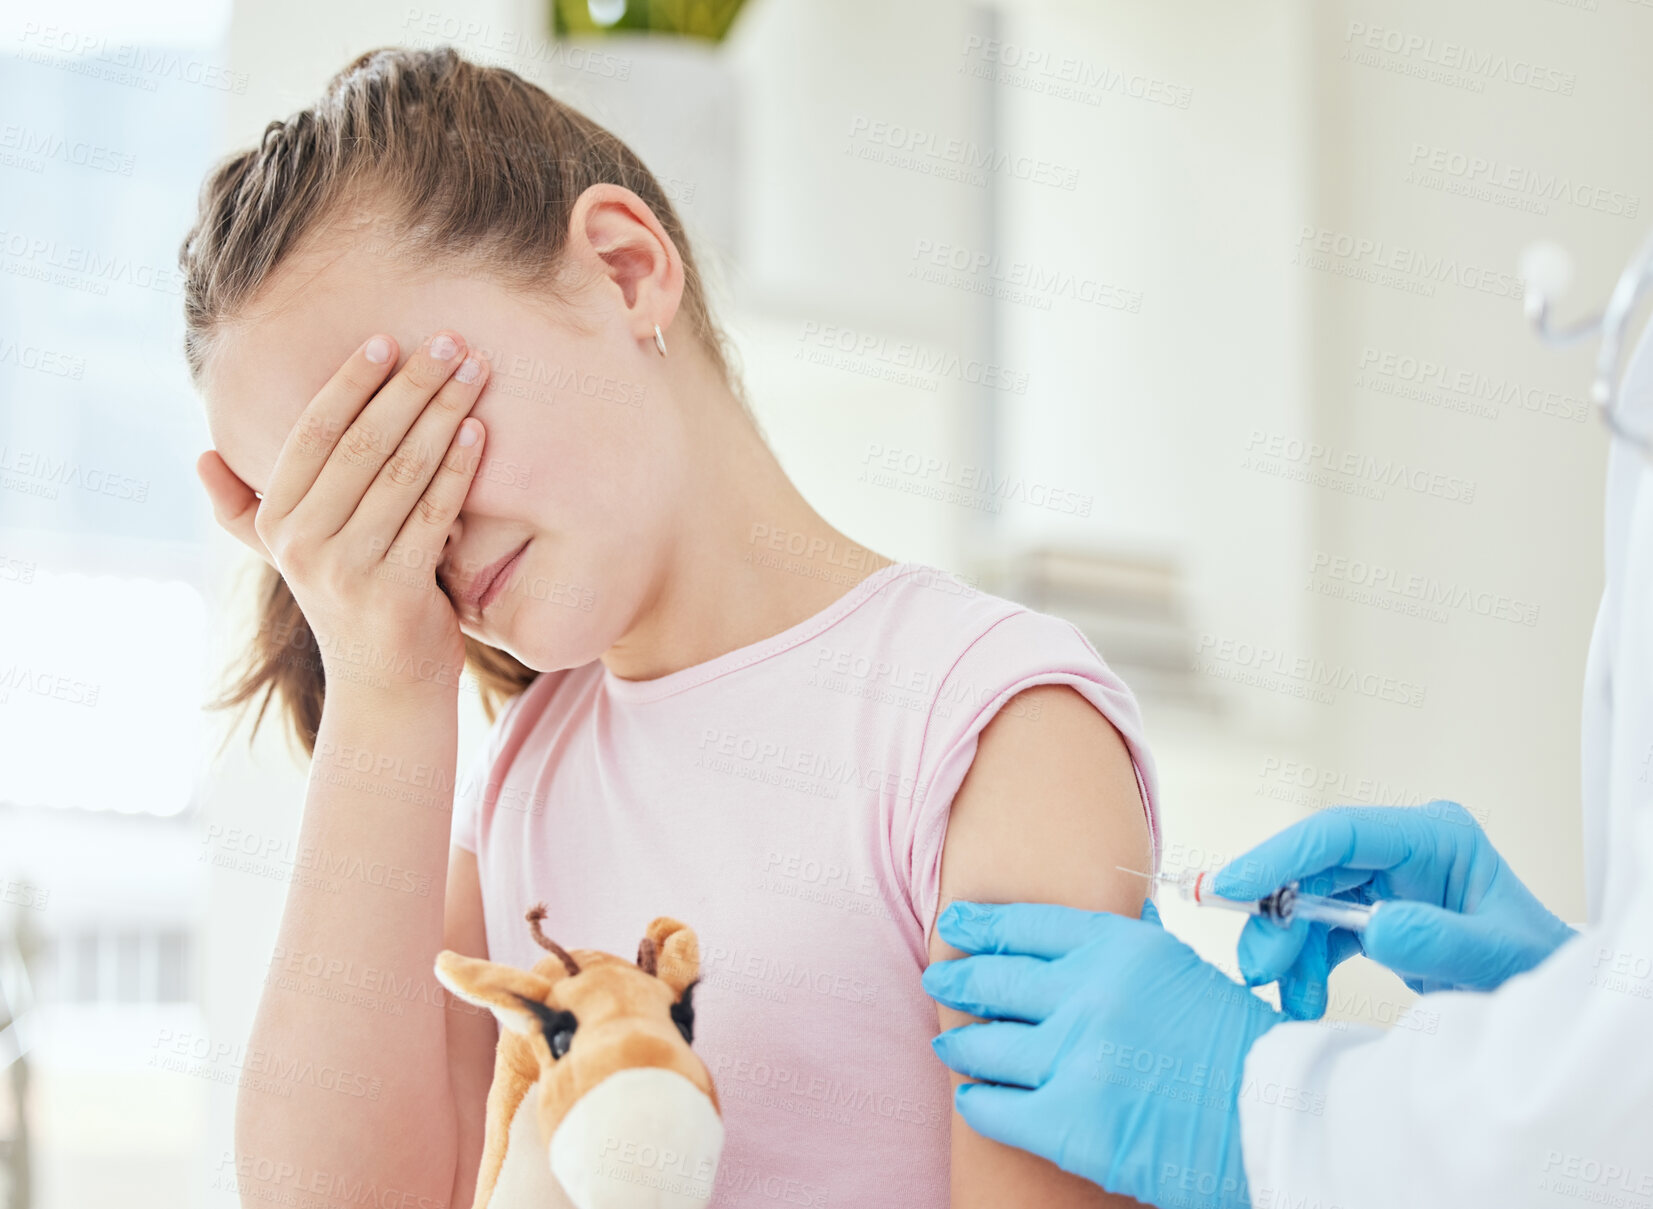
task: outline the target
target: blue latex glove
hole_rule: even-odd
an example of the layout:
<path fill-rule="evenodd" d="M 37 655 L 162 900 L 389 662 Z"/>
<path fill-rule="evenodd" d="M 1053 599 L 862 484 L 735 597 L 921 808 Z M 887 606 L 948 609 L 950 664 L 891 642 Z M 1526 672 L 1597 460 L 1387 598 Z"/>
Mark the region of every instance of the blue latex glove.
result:
<path fill-rule="evenodd" d="M 958 1086 L 954 1106 L 972 1128 L 986 1137 L 1036 1153 L 1108 1190 L 1155 1204 L 1229 1209 L 1250 1204 L 1243 1166 L 1237 1104 L 1242 1091 L 1244 1059 L 1254 1041 L 1282 1018 L 1268 1004 L 1203 960 L 1161 926 L 1151 902 L 1143 904 L 1142 920 L 1051 905 L 951 903 L 936 925 L 943 940 L 976 956 L 932 963 L 922 976 L 925 990 L 944 1005 L 992 1020 L 944 1031 L 932 1043 L 943 1063 L 969 1078 L 985 1081 Z"/>
<path fill-rule="evenodd" d="M 1336 807 L 1297 823 L 1228 864 L 1210 882 L 1211 893 L 1234 899 L 1256 899 L 1286 882 L 1300 880 L 1302 890 L 1365 903 L 1382 902 L 1362 934 L 1300 921 L 1285 929 L 1257 917 L 1241 933 L 1237 957 L 1249 986 L 1279 980 L 1282 1009 L 1295 1019 L 1317 1019 L 1325 1013 L 1329 972 L 1349 956 L 1361 952 L 1396 972 L 1417 992 L 1451 989 L 1491 990 L 1513 975 L 1536 966 L 1575 933 L 1532 895 L 1498 854 L 1475 819 L 1457 803 L 1438 801 L 1419 807 Z"/>

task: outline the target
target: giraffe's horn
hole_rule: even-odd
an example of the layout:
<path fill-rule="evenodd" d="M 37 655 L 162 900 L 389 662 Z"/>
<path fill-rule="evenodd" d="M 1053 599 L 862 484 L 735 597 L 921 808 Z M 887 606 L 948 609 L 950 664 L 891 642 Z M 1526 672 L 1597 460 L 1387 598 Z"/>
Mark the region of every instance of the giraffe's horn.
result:
<path fill-rule="evenodd" d="M 525 916 L 530 926 L 533 939 L 543 948 L 557 956 L 561 961 L 571 976 L 581 973 L 578 963 L 567 951 L 543 934 L 540 923 L 549 911 L 544 903 L 540 903 L 529 909 Z"/>

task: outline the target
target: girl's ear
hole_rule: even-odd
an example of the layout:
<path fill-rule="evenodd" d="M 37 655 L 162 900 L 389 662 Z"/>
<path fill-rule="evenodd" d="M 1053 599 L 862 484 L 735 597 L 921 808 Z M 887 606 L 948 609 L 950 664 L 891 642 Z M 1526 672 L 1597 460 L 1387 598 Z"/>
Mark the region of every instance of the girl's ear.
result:
<path fill-rule="evenodd" d="M 535 973 L 481 959 L 464 956 L 450 950 L 442 950 L 435 960 L 435 974 L 444 987 L 465 1001 L 491 1010 L 502 1026 L 520 1034 L 533 1035 L 538 1029 L 538 1016 L 523 1001 L 544 1004 L 553 984 Z"/>
<path fill-rule="evenodd" d="M 678 920 L 668 917 L 658 917 L 649 924 L 645 938 L 653 942 L 656 955 L 656 975 L 679 995 L 700 976 L 700 956 L 697 937 L 693 930 Z"/>

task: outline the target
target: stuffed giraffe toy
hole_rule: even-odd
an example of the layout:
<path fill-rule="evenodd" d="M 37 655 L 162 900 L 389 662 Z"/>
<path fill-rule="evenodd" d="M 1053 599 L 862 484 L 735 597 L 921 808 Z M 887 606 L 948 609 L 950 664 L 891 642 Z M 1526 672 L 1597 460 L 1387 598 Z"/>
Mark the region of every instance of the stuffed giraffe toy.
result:
<path fill-rule="evenodd" d="M 696 933 L 677 920 L 661 916 L 649 924 L 634 962 L 593 950 L 565 951 L 540 930 L 547 909 L 540 904 L 526 913 L 533 939 L 551 954 L 528 971 L 444 950 L 435 959 L 436 978 L 457 997 L 492 1011 L 501 1025 L 493 1079 L 487 1101 L 485 1139 L 473 1209 L 695 1209 L 710 1200 L 724 1132 L 716 1091 L 707 1068 L 691 1049 L 694 1015 L 692 995 L 700 970 Z"/>

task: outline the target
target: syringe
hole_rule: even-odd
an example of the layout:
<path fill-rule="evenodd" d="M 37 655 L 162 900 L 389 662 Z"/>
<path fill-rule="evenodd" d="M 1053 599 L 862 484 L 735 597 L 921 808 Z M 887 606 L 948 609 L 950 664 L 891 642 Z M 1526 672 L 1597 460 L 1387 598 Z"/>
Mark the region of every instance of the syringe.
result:
<path fill-rule="evenodd" d="M 1287 883 L 1261 899 L 1248 901 L 1224 898 L 1209 891 L 1210 872 L 1200 870 L 1187 870 L 1180 874 L 1161 873 L 1155 876 L 1118 865 L 1119 870 L 1177 890 L 1181 898 L 1201 906 L 1219 907 L 1261 916 L 1282 927 L 1287 927 L 1297 918 L 1358 932 L 1365 928 L 1376 906 L 1304 893 L 1298 890 L 1298 882 Z"/>

